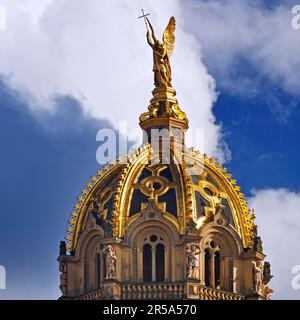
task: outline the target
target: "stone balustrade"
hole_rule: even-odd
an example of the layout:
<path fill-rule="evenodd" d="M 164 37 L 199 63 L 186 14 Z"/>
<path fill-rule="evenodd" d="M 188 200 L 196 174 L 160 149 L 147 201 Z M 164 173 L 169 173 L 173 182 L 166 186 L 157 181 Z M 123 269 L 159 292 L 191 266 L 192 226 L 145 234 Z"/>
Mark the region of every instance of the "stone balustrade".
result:
<path fill-rule="evenodd" d="M 161 283 L 157 284 L 145 283 L 121 283 L 121 299 L 130 300 L 149 299 L 184 299 L 184 283 Z M 198 292 L 200 300 L 243 300 L 246 298 L 244 296 L 230 292 L 224 291 L 219 289 L 211 288 L 200 285 L 198 285 Z M 104 298 L 103 289 L 100 289 L 80 296 L 75 299 L 77 300 L 100 300 Z"/>
<path fill-rule="evenodd" d="M 76 298 L 76 300 L 99 300 L 103 299 L 103 289 L 99 289 L 97 290 L 96 290 L 92 292 L 82 295 Z"/>
<path fill-rule="evenodd" d="M 121 291 L 122 299 L 135 299 L 133 300 L 142 299 L 183 299 L 183 283 L 173 283 L 149 284 L 143 283 L 139 284 L 135 283 L 136 284 L 122 284 Z"/>
<path fill-rule="evenodd" d="M 244 296 L 239 295 L 234 293 L 225 291 L 218 289 L 211 288 L 199 285 L 199 299 L 202 300 L 244 300 Z"/>

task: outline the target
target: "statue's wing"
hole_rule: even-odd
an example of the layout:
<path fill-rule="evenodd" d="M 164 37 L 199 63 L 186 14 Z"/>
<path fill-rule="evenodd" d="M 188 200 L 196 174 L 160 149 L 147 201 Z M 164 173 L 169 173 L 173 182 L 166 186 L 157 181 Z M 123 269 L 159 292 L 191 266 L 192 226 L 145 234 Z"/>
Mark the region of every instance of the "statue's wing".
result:
<path fill-rule="evenodd" d="M 175 37 L 174 34 L 176 24 L 175 19 L 173 16 L 170 19 L 168 24 L 164 32 L 163 37 L 163 41 L 167 48 L 167 52 L 169 57 L 172 55 L 174 48 Z"/>

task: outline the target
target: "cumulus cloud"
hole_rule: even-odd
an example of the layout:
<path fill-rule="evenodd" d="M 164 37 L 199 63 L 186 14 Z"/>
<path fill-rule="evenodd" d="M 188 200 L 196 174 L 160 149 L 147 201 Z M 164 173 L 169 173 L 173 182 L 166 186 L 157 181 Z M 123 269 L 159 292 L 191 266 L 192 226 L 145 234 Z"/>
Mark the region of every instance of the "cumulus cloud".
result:
<path fill-rule="evenodd" d="M 295 1 L 282 1 L 277 5 L 273 4 L 272 8 L 266 6 L 264 1 L 209 0 L 209 1 L 188 1 L 185 12 L 188 17 L 187 22 L 187 28 L 194 31 L 201 43 L 207 62 L 217 76 L 221 86 L 232 91 L 236 94 L 249 95 L 255 95 L 261 91 L 263 86 L 261 78 L 270 80 L 276 87 L 281 88 L 291 95 L 299 96 L 300 82 L 300 75 L 298 71 L 300 67 L 300 61 L 299 30 L 294 30 L 291 25 L 293 16 L 291 11 Z M 253 66 L 255 70 L 249 71 Z"/>
<path fill-rule="evenodd" d="M 98 118 L 107 118 L 116 126 L 119 120 L 127 120 L 131 126 L 137 125 L 139 114 L 145 111 L 151 96 L 153 86 L 152 63 L 152 53 L 146 42 L 144 21 L 137 18 L 141 8 L 151 12 L 151 19 L 158 33 L 162 34 L 170 16 L 174 15 L 177 19 L 176 40 L 176 49 L 172 58 L 174 85 L 178 93 L 178 98 L 182 109 L 188 113 L 191 129 L 205 129 L 205 146 L 198 146 L 201 150 L 223 158 L 221 127 L 215 124 L 212 108 L 216 96 L 214 79 L 210 76 L 201 60 L 201 53 L 198 41 L 191 33 L 184 30 L 183 3 L 178 0 L 153 1 L 147 0 L 114 0 L 92 0 L 85 2 L 78 0 L 7 0 L 2 2 L 6 8 L 7 18 L 7 29 L 1 33 L 0 50 L 0 73 L 5 76 L 10 86 L 22 92 L 30 104 L 32 111 L 42 108 L 54 113 L 57 106 L 53 98 L 56 94 L 73 96 L 81 102 L 85 114 Z"/>
<path fill-rule="evenodd" d="M 255 208 L 256 212 L 256 222 L 258 226 L 258 231 L 262 238 L 263 242 L 264 251 L 267 256 L 267 261 L 271 261 L 271 269 L 274 276 L 269 285 L 274 289 L 273 299 L 299 299 L 300 295 L 300 290 L 293 289 L 292 284 L 292 280 L 295 275 L 291 273 L 294 265 L 300 265 L 300 245 L 299 241 L 300 227 L 300 215 L 299 211 L 300 205 L 300 193 L 293 192 L 286 189 L 266 189 L 264 190 L 254 190 L 252 196 L 249 200 L 250 206 Z"/>

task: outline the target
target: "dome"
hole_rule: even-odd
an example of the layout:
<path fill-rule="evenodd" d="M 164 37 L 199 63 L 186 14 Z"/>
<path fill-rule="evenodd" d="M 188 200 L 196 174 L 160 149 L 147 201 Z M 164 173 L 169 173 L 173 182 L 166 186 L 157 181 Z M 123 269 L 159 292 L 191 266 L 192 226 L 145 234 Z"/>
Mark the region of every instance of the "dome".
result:
<path fill-rule="evenodd" d="M 269 299 L 272 291 L 267 285 L 271 278 L 269 262 L 262 263 L 265 258 L 261 241 L 254 223 L 255 214 L 250 212 L 243 194 L 228 170 L 213 158 L 185 146 L 185 134 L 189 123 L 186 113 L 182 111 L 176 97 L 176 92 L 171 83 L 172 77 L 169 58 L 174 48 L 175 18 L 171 17 L 163 36 L 163 44 L 156 40 L 152 26 L 147 20 L 152 36 L 147 32 L 147 40 L 153 51 L 154 87 L 148 110 L 140 115 L 139 119 L 144 139 L 141 147 L 107 165 L 90 179 L 74 207 L 69 224 L 67 242 L 61 241 L 59 260 L 61 298 L 86 300 L 95 299 L 221 299 L 229 300 L 254 299 Z"/>
<path fill-rule="evenodd" d="M 149 204 L 151 198 L 163 214 L 176 228 L 180 235 L 191 234 L 201 235 L 202 230 L 208 222 L 212 221 L 214 216 L 221 209 L 224 213 L 224 217 L 242 240 L 244 248 L 252 248 L 254 238 L 254 213 L 251 214 L 240 188 L 227 170 L 212 158 L 191 148 L 184 151 L 184 160 L 181 164 L 174 154 L 168 164 L 153 162 L 153 151 L 150 144 L 145 144 L 123 159 L 119 158 L 117 163 L 112 163 L 102 171 L 98 171 L 97 176 L 91 178 L 74 208 L 69 223 L 67 242 L 67 248 L 70 252 L 74 252 L 78 238 L 84 229 L 87 222 L 89 213 L 93 214 L 97 223 L 104 229 L 106 236 L 124 237 L 127 229 L 141 214 Z"/>

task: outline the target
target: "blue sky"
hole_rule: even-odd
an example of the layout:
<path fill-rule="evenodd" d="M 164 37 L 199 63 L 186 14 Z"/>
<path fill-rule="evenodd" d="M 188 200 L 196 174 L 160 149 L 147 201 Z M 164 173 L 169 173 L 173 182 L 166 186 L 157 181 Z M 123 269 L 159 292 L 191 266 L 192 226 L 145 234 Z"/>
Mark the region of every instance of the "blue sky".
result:
<path fill-rule="evenodd" d="M 294 190 L 299 190 L 299 186 L 300 172 L 294 167 L 300 160 L 298 122 L 300 119 L 300 109 L 298 104 L 284 123 L 279 121 L 264 98 L 246 99 L 234 97 L 225 93 L 221 93 L 215 107 L 214 112 L 218 121 L 222 122 L 228 145 L 232 153 L 232 158 L 228 166 L 231 172 L 236 173 L 239 182 L 248 194 L 252 188 L 281 187 L 290 188 Z M 284 104 L 290 97 L 282 93 L 280 100 Z"/>
<path fill-rule="evenodd" d="M 59 242 L 65 235 L 69 215 L 78 195 L 91 175 L 96 173 L 98 166 L 95 156 L 97 147 L 96 134 L 100 128 L 111 127 L 116 119 L 123 120 L 122 116 L 128 112 L 128 121 L 136 126 L 139 114 L 145 110 L 151 89 L 151 57 L 146 46 L 143 28 L 130 22 L 136 6 L 129 4 L 125 6 L 104 1 L 103 10 L 115 11 L 130 30 L 120 47 L 131 69 L 130 50 L 138 57 L 135 72 L 139 81 L 132 83 L 127 74 L 127 66 L 117 65 L 119 71 L 111 77 L 104 67 L 109 56 L 98 46 L 98 40 L 89 42 L 87 48 L 77 47 L 71 30 L 85 21 L 85 15 L 93 22 L 93 6 L 84 7 L 83 16 L 78 21 L 75 9 L 70 10 L 67 24 L 56 12 L 61 10 L 61 5 L 68 7 L 69 1 L 54 2 L 50 8 L 37 1 L 29 2 L 27 11 L 33 16 L 32 21 L 41 19 L 40 25 L 30 24 L 19 5 L 19 0 L 14 8 L 7 2 L 7 12 L 14 26 L 0 32 L 5 47 L 0 56 L 0 132 L 1 136 L 0 205 L 1 220 L 0 229 L 0 263 L 7 269 L 7 290 L 0 290 L 0 298 L 19 298 L 56 299 L 58 295 L 58 269 L 56 261 Z M 300 51 L 300 31 L 289 30 L 290 24 L 275 35 L 247 31 L 250 27 L 240 22 L 252 16 L 254 25 L 270 25 L 274 27 L 289 22 L 291 5 L 295 2 L 277 1 L 270 6 L 260 0 L 251 5 L 247 2 L 219 1 L 176 1 L 175 15 L 185 21 L 184 27 L 178 26 L 178 43 L 187 44 L 193 70 L 187 75 L 183 72 L 189 65 L 182 57 L 182 48 L 174 59 L 177 82 L 175 86 L 188 116 L 206 128 L 213 145 L 225 144 L 230 152 L 221 152 L 212 147 L 211 153 L 228 159 L 226 164 L 256 209 L 262 238 L 268 255 L 277 274 L 271 284 L 276 288 L 275 298 L 300 298 L 300 292 L 290 287 L 291 276 L 289 271 L 293 264 L 300 264 L 299 244 L 292 259 L 285 253 L 287 268 L 276 266 L 276 262 L 283 259 L 282 252 L 274 247 L 268 225 L 277 223 L 272 217 L 285 215 L 287 224 L 274 225 L 283 248 L 289 231 L 299 233 L 297 210 L 294 205 L 300 198 L 300 174 L 297 167 L 300 160 L 298 124 L 300 120 L 299 95 L 300 79 L 289 72 L 300 66 L 298 55 Z M 168 4 L 157 4 L 157 8 L 145 0 L 145 7 L 150 9 L 154 19 L 169 17 Z M 22 54 L 17 53 L 19 44 L 8 44 L 6 36 L 12 29 L 15 39 L 27 39 L 31 49 L 24 47 Z M 44 44 L 32 33 L 30 27 L 48 31 L 47 55 L 41 50 Z M 259 212 L 261 196 L 270 193 L 270 213 Z M 197 110 L 189 87 L 194 90 L 204 102 Z M 113 35 L 115 30 L 113 17 L 104 21 Z M 208 88 L 212 78 L 217 83 L 211 97 Z M 232 14 L 235 18 L 236 29 L 243 31 L 242 35 L 231 28 Z M 292 199 L 284 213 L 285 198 Z M 280 37 L 284 48 L 280 51 L 277 42 Z M 137 49 L 130 48 L 130 42 L 138 42 Z M 219 8 L 224 15 L 221 19 L 217 14 Z M 180 80 L 190 81 L 187 88 Z M 220 25 L 210 25 L 211 21 L 219 21 Z M 92 32 L 102 25 L 94 24 Z M 62 40 L 51 42 L 52 36 Z M 101 91 L 107 91 L 107 96 L 101 96 Z M 132 106 L 129 112 L 123 104 Z M 116 87 L 115 75 L 120 77 Z M 192 36 L 186 43 L 183 37 Z M 264 44 L 274 44 L 275 49 Z M 287 43 L 287 36 L 294 37 Z M 115 41 L 104 44 L 113 46 Z M 217 102 L 211 103 L 217 95 Z M 68 37 L 63 39 L 64 31 Z M 130 104 L 137 99 L 136 105 Z"/>
<path fill-rule="evenodd" d="M 1 165 L 1 204 L 0 208 L 2 219 L 0 227 L 0 243 L 1 261 L 7 269 L 7 290 L 0 291 L 1 297 L 22 298 L 56 298 L 58 292 L 57 287 L 58 279 L 56 259 L 58 255 L 59 240 L 64 238 L 70 211 L 78 195 L 90 176 L 96 172 L 98 166 L 95 160 L 95 150 L 97 146 L 95 139 L 95 134 L 99 128 L 107 125 L 100 121 L 85 118 L 76 102 L 69 98 L 61 98 L 59 111 L 55 116 L 39 121 L 28 112 L 22 102 L 16 99 L 17 94 L 1 83 L 1 89 L 0 128 L 2 140 Z"/>

